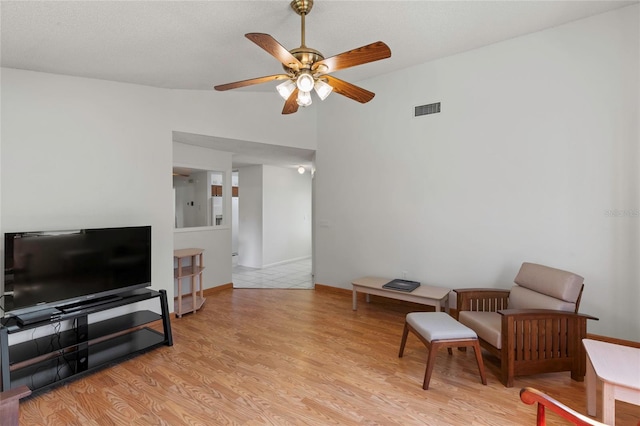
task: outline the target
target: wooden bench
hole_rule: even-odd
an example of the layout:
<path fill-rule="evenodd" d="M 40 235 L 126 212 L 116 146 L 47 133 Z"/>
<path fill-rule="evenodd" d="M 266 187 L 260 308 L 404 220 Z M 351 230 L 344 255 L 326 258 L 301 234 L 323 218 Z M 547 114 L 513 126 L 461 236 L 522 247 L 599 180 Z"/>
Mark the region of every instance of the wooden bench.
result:
<path fill-rule="evenodd" d="M 438 349 L 442 347 L 447 347 L 449 355 L 452 355 L 452 347 L 473 347 L 481 378 L 482 384 L 487 384 L 480 348 L 477 336 L 474 331 L 458 322 L 446 313 L 442 312 L 413 312 L 406 315 L 404 329 L 399 352 L 399 357 L 403 356 L 404 349 L 409 331 L 413 332 L 425 345 L 429 351 L 423 385 L 423 389 L 428 390 L 430 380 Z"/>
<path fill-rule="evenodd" d="M 452 289 L 427 285 L 422 285 L 410 292 L 406 292 L 383 288 L 383 285 L 393 280 L 388 278 L 367 276 L 358 278 L 352 281 L 353 293 L 353 311 L 357 310 L 357 292 L 366 294 L 366 301 L 370 302 L 369 295 L 374 295 L 399 300 L 411 302 L 426 305 L 433 306 L 436 311 L 444 310 L 449 312 L 449 294 Z"/>

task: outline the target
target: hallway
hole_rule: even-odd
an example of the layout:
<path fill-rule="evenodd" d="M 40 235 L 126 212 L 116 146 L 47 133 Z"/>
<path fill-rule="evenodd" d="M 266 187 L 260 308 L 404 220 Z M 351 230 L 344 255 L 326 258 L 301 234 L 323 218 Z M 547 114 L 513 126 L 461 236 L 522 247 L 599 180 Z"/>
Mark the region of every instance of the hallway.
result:
<path fill-rule="evenodd" d="M 302 260 L 260 269 L 234 265 L 232 273 L 233 285 L 234 288 L 248 288 L 308 289 L 312 289 L 314 285 L 311 273 L 312 267 L 312 263 L 310 258 Z"/>

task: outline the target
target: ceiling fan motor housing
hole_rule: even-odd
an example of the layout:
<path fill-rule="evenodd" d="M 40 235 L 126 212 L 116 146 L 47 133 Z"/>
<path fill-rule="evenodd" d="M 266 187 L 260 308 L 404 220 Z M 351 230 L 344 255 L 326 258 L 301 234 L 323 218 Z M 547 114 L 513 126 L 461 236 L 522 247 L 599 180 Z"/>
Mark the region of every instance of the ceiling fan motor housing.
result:
<path fill-rule="evenodd" d="M 314 49 L 305 46 L 290 50 L 290 53 L 303 64 L 302 69 L 310 70 L 313 64 L 324 59 L 324 56 L 318 51 Z M 297 69 L 283 65 L 283 67 L 286 72 L 296 74 Z"/>

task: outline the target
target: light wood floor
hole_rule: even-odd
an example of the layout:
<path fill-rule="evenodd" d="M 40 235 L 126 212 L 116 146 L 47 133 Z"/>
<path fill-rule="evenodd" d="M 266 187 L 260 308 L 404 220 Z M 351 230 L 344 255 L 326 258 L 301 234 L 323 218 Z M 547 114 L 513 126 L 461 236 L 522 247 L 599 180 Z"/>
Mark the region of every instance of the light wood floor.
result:
<path fill-rule="evenodd" d="M 472 351 L 455 351 L 451 357 L 444 350 L 439 353 L 428 392 L 421 389 L 427 349 L 411 334 L 403 358 L 397 358 L 405 314 L 416 308 L 374 297 L 370 304 L 360 303 L 358 312 L 351 311 L 351 295 L 309 290 L 285 290 L 227 289 L 208 297 L 203 310 L 172 321 L 175 346 L 160 348 L 23 401 L 20 416 L 21 425 L 118 425 L 122 424 L 211 425 L 237 424 L 270 425 L 535 425 L 535 408 L 520 402 L 518 393 L 521 387 L 533 386 L 586 414 L 584 384 L 572 381 L 567 372 L 516 379 L 514 388 L 506 389 L 497 379 L 497 369 L 485 355 L 488 386 L 481 385 Z M 635 425 L 640 419 L 640 407 L 617 403 L 617 425 Z M 567 424 L 552 413 L 548 415 L 549 424 Z"/>

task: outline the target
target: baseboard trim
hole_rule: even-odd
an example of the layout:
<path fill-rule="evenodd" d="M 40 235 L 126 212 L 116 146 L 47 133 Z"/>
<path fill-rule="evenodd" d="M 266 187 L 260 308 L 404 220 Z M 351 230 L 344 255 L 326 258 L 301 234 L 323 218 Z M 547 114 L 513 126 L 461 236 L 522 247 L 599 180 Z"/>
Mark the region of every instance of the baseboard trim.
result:
<path fill-rule="evenodd" d="M 310 256 L 303 256 L 305 257 L 294 258 L 281 261 L 263 265 L 262 266 L 261 268 L 266 268 L 283 265 L 309 259 L 312 257 Z M 241 266 L 243 265 L 238 265 Z"/>
<path fill-rule="evenodd" d="M 605 336 L 587 333 L 587 338 L 589 339 L 601 341 L 609 343 L 638 348 L 640 349 L 640 342 L 636 342 L 634 341 L 616 338 Z"/>
<path fill-rule="evenodd" d="M 221 291 L 229 289 L 233 289 L 233 285 L 232 283 L 229 283 L 218 286 L 209 288 L 203 290 L 203 294 L 205 297 L 211 295 L 212 295 Z"/>
<path fill-rule="evenodd" d="M 352 290 L 337 287 L 316 283 L 314 285 L 314 289 L 319 291 L 348 295 L 352 295 Z"/>

